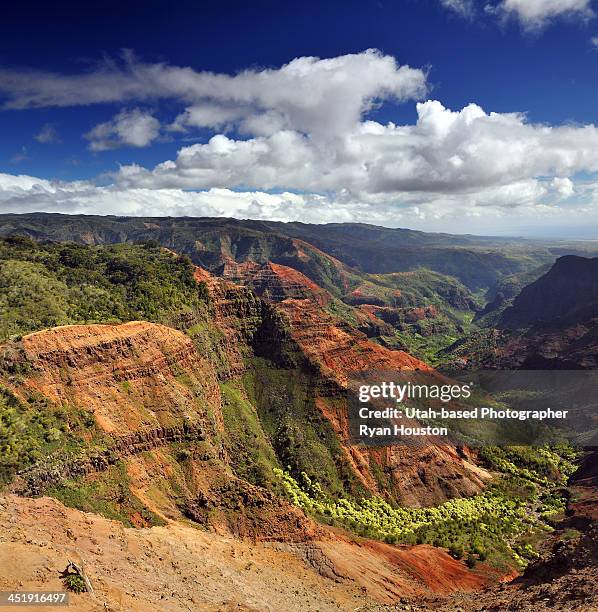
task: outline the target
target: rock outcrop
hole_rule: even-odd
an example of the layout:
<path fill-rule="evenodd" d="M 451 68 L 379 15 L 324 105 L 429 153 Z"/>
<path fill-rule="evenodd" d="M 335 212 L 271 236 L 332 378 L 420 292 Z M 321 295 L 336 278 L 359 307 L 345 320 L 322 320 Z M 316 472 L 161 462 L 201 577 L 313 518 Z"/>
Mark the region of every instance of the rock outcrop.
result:
<path fill-rule="evenodd" d="M 332 611 L 376 608 L 381 604 L 394 604 L 400 598 L 420 600 L 427 593 L 447 594 L 457 590 L 478 590 L 497 576 L 490 568 L 468 570 L 463 562 L 451 558 L 446 552 L 429 546 L 397 547 L 356 538 L 349 539 L 337 532 L 329 532 L 319 539 L 308 542 L 279 543 L 242 540 L 203 530 L 181 522 L 145 529 L 124 528 L 121 523 L 63 506 L 58 501 L 46 497 L 31 499 L 9 495 L 0 498 L 0 589 L 7 590 L 62 591 L 61 571 L 71 559 L 83 567 L 94 588 L 94 595 L 70 593 L 71 605 L 81 611 L 128 610 L 143 612 L 150 610 L 286 610 L 293 612 L 308 610 Z"/>
<path fill-rule="evenodd" d="M 220 407 L 220 392 L 213 366 L 198 353 L 191 339 L 183 333 L 166 326 L 144 322 L 132 322 L 118 325 L 65 326 L 31 334 L 22 339 L 25 357 L 33 370 L 26 383 L 57 404 L 71 404 L 85 408 L 93 414 L 99 426 L 108 433 L 118 436 L 185 424 L 191 428 L 201 426 L 209 436 L 223 429 Z"/>
<path fill-rule="evenodd" d="M 230 264 L 226 271 L 228 277 L 260 294 L 265 302 L 264 313 L 270 307 L 283 318 L 272 325 L 277 331 L 263 346 L 269 347 L 270 356 L 280 352 L 280 345 L 291 346 L 318 374 L 320 382 L 314 390 L 317 407 L 330 423 L 342 446 L 346 460 L 362 484 L 370 491 L 410 505 L 431 505 L 452 497 L 475 494 L 483 488 L 490 475 L 475 464 L 474 457 L 461 454 L 450 445 L 416 449 L 400 446 L 381 449 L 369 449 L 354 445 L 350 437 L 345 392 L 349 377 L 360 371 L 432 371 L 428 365 L 403 351 L 391 350 L 372 341 L 364 334 L 329 312 L 328 306 L 333 302 L 333 297 L 298 271 L 278 264 Z M 197 268 L 196 278 L 208 284 L 214 303 L 215 313 L 227 312 L 230 302 L 225 293 L 244 290 Z M 236 330 L 229 320 L 217 313 L 217 320 L 226 321 L 225 328 Z M 255 344 L 259 331 L 251 335 L 250 341 Z M 373 475 L 386 474 L 384 483 Z"/>

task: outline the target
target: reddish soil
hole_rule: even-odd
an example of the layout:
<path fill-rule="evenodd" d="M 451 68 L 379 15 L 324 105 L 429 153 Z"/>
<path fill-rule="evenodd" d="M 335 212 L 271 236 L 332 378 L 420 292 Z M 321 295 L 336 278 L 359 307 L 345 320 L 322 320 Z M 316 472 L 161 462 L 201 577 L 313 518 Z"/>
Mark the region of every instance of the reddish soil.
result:
<path fill-rule="evenodd" d="M 56 403 L 70 403 L 93 412 L 99 425 L 108 432 L 125 434 L 135 431 L 180 423 L 184 416 L 188 421 L 207 424 L 205 405 L 206 401 L 219 415 L 220 393 L 213 367 L 207 360 L 199 355 L 190 338 L 181 332 L 165 326 L 143 322 L 132 322 L 119 325 L 80 325 L 59 327 L 25 336 L 22 341 L 26 357 L 32 367 L 32 374 L 26 379 L 26 385 L 34 388 Z M 188 377 L 183 381 L 179 378 L 183 370 Z M 218 427 L 222 428 L 222 419 L 218 417 Z"/>
<path fill-rule="evenodd" d="M 428 546 L 398 547 L 346 536 L 341 532 L 331 532 L 323 540 L 291 544 L 248 541 L 196 528 L 178 521 L 165 526 L 146 529 L 125 528 L 119 523 L 64 507 L 50 498 L 28 499 L 10 495 L 0 499 L 0 590 L 61 590 L 60 573 L 71 559 L 82 566 L 92 583 L 94 594 L 71 595 L 76 610 L 132 610 L 145 612 L 155 610 L 353 610 L 378 603 L 390 604 L 401 598 L 420 598 L 431 592 L 446 594 L 454 591 L 480 588 L 497 576 L 487 570 L 472 572 L 445 552 Z"/>

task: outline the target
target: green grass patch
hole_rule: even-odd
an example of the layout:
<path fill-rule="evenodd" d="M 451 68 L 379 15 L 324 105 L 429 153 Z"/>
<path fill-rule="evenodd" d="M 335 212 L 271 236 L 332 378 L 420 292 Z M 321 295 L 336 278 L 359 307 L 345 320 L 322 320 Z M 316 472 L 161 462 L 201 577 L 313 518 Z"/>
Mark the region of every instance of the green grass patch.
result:
<path fill-rule="evenodd" d="M 255 484 L 271 488 L 275 480 L 273 469 L 280 465 L 272 447 L 262 427 L 256 409 L 248 400 L 243 389 L 239 388 L 231 382 L 221 384 L 222 401 L 222 412 L 227 433 L 225 442 L 230 460 L 236 475 Z"/>
<path fill-rule="evenodd" d="M 165 524 L 163 520 L 150 510 L 135 496 L 131 493 L 129 480 L 124 462 L 118 462 L 107 470 L 93 475 L 82 481 L 68 480 L 47 489 L 46 494 L 56 498 L 65 505 L 86 512 L 96 513 L 110 519 L 117 520 L 129 527 L 136 526 L 132 520 L 133 515 L 138 515 L 147 524 L 152 526 Z"/>

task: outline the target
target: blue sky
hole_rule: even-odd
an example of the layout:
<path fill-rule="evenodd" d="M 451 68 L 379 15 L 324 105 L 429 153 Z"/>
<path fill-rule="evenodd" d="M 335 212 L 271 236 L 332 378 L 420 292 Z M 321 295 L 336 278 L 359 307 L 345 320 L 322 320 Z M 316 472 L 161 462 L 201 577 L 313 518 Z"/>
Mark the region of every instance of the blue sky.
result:
<path fill-rule="evenodd" d="M 133 214 L 211 214 L 319 222 L 350 220 L 445 231 L 593 237 L 598 203 L 598 143 L 596 94 L 598 90 L 597 5 L 588 0 L 432 0 L 319 2 L 103 2 L 81 9 L 81 3 L 61 2 L 59 6 L 24 1 L 2 10 L 0 59 L 0 211 L 44 210 Z"/>

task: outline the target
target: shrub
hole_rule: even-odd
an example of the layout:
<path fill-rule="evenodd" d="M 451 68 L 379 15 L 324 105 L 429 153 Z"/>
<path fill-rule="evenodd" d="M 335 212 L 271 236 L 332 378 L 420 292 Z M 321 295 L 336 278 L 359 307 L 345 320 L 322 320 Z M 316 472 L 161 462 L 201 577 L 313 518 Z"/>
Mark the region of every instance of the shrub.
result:
<path fill-rule="evenodd" d="M 185 315 L 205 312 L 208 299 L 208 291 L 205 283 L 197 285 L 193 275 L 195 269 L 187 256 L 177 257 L 160 249 L 138 245 L 87 246 L 71 244 L 40 244 L 25 240 L 0 240 L 0 341 L 18 335 L 62 324 L 115 322 L 130 320 L 147 320 L 169 324 Z M 185 320 L 193 320 L 193 316 L 187 316 Z"/>
<path fill-rule="evenodd" d="M 361 535 L 385 540 L 390 543 L 408 543 L 429 544 L 448 549 L 450 555 L 459 560 L 467 553 L 466 564 L 472 568 L 478 560 L 485 561 L 490 550 L 496 561 L 531 559 L 536 554 L 531 545 L 526 545 L 516 552 L 513 547 L 518 548 L 518 542 L 525 541 L 527 535 L 547 526 L 538 517 L 530 514 L 530 504 L 536 506 L 541 493 L 546 507 L 553 508 L 559 506 L 560 497 L 553 492 L 559 484 L 563 466 L 567 469 L 568 458 L 562 458 L 555 452 L 547 448 L 529 449 L 486 447 L 485 458 L 502 467 L 504 475 L 482 493 L 471 497 L 452 499 L 436 507 L 414 508 L 397 507 L 378 497 L 357 499 L 344 497 L 336 498 L 324 493 L 317 483 L 302 473 L 299 481 L 279 468 L 274 470 L 288 499 L 316 518 L 331 517 L 335 522 Z M 555 469 L 556 482 L 543 475 L 548 472 L 546 461 Z"/>
<path fill-rule="evenodd" d="M 64 577 L 63 582 L 64 585 L 67 590 L 77 593 L 82 593 L 87 591 L 85 581 L 81 575 L 77 573 L 72 573 Z"/>
<path fill-rule="evenodd" d="M 455 559 L 460 559 L 463 557 L 464 553 L 463 549 L 460 547 L 453 545 L 449 548 L 449 554 Z"/>

